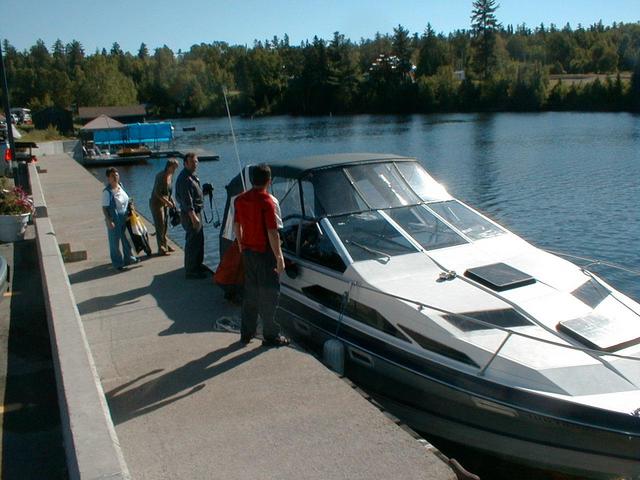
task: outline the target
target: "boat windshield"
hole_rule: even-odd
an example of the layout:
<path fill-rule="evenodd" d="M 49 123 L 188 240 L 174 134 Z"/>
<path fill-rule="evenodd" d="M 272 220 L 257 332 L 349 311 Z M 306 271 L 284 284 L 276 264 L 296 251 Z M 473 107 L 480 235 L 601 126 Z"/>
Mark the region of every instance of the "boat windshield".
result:
<path fill-rule="evenodd" d="M 394 163 L 380 163 L 371 165 L 361 165 L 344 168 L 347 176 L 353 183 L 354 187 L 363 197 L 366 203 L 373 209 L 380 209 L 397 207 L 420 204 L 423 201 L 418 197 L 404 180 L 396 168 Z"/>
<path fill-rule="evenodd" d="M 418 244 L 427 251 L 459 245 L 475 240 L 502 234 L 504 230 L 449 196 L 445 189 L 432 179 L 417 162 L 383 162 L 370 164 L 345 166 L 312 172 L 300 181 L 306 217 L 327 217 L 335 232 L 354 261 L 389 258 L 418 251 Z M 283 215 L 288 199 L 295 200 L 296 210 L 301 210 L 299 192 L 281 197 Z"/>
<path fill-rule="evenodd" d="M 399 171 L 411 188 L 422 200 L 426 202 L 448 200 L 451 198 L 444 187 L 434 180 L 420 165 L 415 162 L 399 162 L 395 164 Z"/>
<path fill-rule="evenodd" d="M 436 216 L 424 206 L 412 206 L 388 210 L 385 213 L 393 220 L 426 250 L 433 250 L 468 243 L 465 239 Z"/>
<path fill-rule="evenodd" d="M 371 211 L 332 217 L 330 223 L 351 257 L 355 261 L 377 259 L 388 260 L 394 256 L 417 252 L 417 249 L 379 212 Z"/>
<path fill-rule="evenodd" d="M 338 215 L 420 204 L 424 201 L 412 188 L 393 162 L 357 165 L 314 172 L 304 180 L 310 181 L 313 186 L 317 203 L 316 214 L 321 211 L 328 216 Z M 412 163 L 414 169 L 422 169 L 419 165 Z"/>
<path fill-rule="evenodd" d="M 434 212 L 469 238 L 476 240 L 493 237 L 505 233 L 504 230 L 472 210 L 456 200 L 447 200 L 449 201 L 428 203 L 427 208 Z"/>

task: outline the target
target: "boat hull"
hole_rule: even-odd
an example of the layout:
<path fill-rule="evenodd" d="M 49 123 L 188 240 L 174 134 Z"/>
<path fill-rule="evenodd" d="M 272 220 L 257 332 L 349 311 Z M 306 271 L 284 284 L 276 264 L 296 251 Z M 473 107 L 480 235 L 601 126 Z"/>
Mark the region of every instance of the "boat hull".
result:
<path fill-rule="evenodd" d="M 293 332 L 320 347 L 328 338 L 339 338 L 346 346 L 346 375 L 382 402 L 390 411 L 416 430 L 510 459 L 515 462 L 594 479 L 640 478 L 640 422 L 629 435 L 620 429 L 598 427 L 598 420 L 603 421 L 606 413 L 599 411 L 589 412 L 568 402 L 530 394 L 446 367 L 425 359 L 410 358 L 409 354 L 343 324 L 339 327 L 334 319 L 284 294 L 280 303 L 279 317 Z"/>

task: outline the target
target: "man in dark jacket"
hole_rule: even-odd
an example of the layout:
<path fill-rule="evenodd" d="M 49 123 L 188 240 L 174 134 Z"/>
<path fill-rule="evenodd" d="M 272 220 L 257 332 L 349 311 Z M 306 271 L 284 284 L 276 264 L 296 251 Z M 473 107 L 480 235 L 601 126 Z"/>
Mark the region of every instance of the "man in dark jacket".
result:
<path fill-rule="evenodd" d="M 203 193 L 199 179 L 195 174 L 198 164 L 198 159 L 195 153 L 191 152 L 184 157 L 184 168 L 180 173 L 176 181 L 176 198 L 180 207 L 181 223 L 186 233 L 184 254 L 185 264 L 185 274 L 187 279 L 198 279 L 206 277 L 206 269 L 203 265 L 204 253 L 204 235 L 201 214 L 203 206 Z"/>

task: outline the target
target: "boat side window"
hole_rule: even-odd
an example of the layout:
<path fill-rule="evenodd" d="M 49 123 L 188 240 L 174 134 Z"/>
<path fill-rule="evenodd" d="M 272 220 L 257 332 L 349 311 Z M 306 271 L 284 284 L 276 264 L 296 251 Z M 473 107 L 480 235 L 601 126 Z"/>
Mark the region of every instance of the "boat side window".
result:
<path fill-rule="evenodd" d="M 376 310 L 360 302 L 351 299 L 343 306 L 344 296 L 318 285 L 313 285 L 308 287 L 304 287 L 302 290 L 305 295 L 315 301 L 337 312 L 341 312 L 345 308 L 343 313 L 353 319 L 385 333 L 405 341 L 409 342 L 408 338 L 402 333 Z"/>
<path fill-rule="evenodd" d="M 329 219 L 336 233 L 354 261 L 359 261 L 377 259 L 388 261 L 389 257 L 417 252 L 416 248 L 390 223 L 378 212 L 363 212 L 361 213 L 338 216 Z"/>
<path fill-rule="evenodd" d="M 281 244 L 283 251 L 296 255 L 297 255 L 297 240 L 300 223 L 300 217 L 290 217 L 283 221 L 283 228 L 280 230 Z"/>
<path fill-rule="evenodd" d="M 316 172 L 312 172 L 306 179 L 314 186 L 316 215 L 320 215 L 320 211 L 327 215 L 336 215 L 367 210 L 369 210 L 369 207 L 358 193 L 353 187 L 342 169 L 337 168 Z"/>
<path fill-rule="evenodd" d="M 314 187 L 313 183 L 309 180 L 305 179 L 300 182 L 302 190 L 304 215 L 309 218 L 315 218 L 320 215 L 321 208 L 317 204 L 317 199 L 315 195 Z"/>
<path fill-rule="evenodd" d="M 497 236 L 503 234 L 504 230 L 456 200 L 448 200 L 450 201 L 428 203 L 427 207 L 456 228 L 462 233 L 473 240 L 478 240 Z"/>
<path fill-rule="evenodd" d="M 432 213 L 422 206 L 413 206 L 387 210 L 386 213 L 419 243 L 425 250 L 431 250 L 464 244 L 466 240 Z"/>
<path fill-rule="evenodd" d="M 300 242 L 300 257 L 333 270 L 344 272 L 346 267 L 337 250 L 318 222 L 314 221 L 303 221 L 302 226 Z"/>
<path fill-rule="evenodd" d="M 278 177 L 273 179 L 271 187 L 271 194 L 276 197 L 280 205 L 281 213 L 283 220 L 293 216 L 302 216 L 302 207 L 300 199 L 300 194 L 297 180 L 286 178 Z"/>

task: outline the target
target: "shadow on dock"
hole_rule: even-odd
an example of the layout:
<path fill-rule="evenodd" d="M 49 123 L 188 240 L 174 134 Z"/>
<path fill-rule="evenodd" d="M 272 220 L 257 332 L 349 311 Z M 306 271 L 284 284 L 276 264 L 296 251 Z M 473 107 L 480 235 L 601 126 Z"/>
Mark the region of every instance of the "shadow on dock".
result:
<path fill-rule="evenodd" d="M 79 312 L 82 316 L 108 311 L 119 307 L 146 308 L 143 297 L 150 295 L 169 320 L 173 322 L 171 326 L 157 333 L 161 336 L 189 333 L 196 333 L 216 331 L 229 331 L 229 329 L 218 328 L 218 319 L 239 316 L 239 308 L 228 303 L 223 297 L 222 291 L 214 285 L 211 279 L 199 280 L 193 283 L 185 282 L 183 269 L 179 268 L 172 271 L 155 275 L 149 285 L 108 295 L 96 296 L 77 304 Z M 71 283 L 76 284 L 110 276 L 126 278 L 129 272 L 117 272 L 109 265 L 99 265 L 69 276 Z M 215 305 L 215 309 L 202 310 L 202 304 Z M 131 271 L 145 266 L 141 265 L 131 267 Z M 193 301 L 189 301 L 188 296 L 194 296 Z"/>
<path fill-rule="evenodd" d="M 113 420 L 116 425 L 136 417 L 147 414 L 195 393 L 206 387 L 205 382 L 238 366 L 253 359 L 266 350 L 262 348 L 255 348 L 233 356 L 221 362 L 227 356 L 246 348 L 237 340 L 226 347 L 213 351 L 174 370 L 134 387 L 132 387 L 142 379 L 163 371 L 155 370 L 122 385 L 106 393 Z"/>

